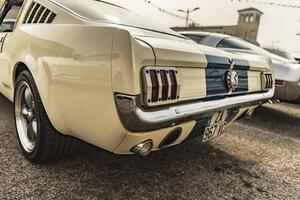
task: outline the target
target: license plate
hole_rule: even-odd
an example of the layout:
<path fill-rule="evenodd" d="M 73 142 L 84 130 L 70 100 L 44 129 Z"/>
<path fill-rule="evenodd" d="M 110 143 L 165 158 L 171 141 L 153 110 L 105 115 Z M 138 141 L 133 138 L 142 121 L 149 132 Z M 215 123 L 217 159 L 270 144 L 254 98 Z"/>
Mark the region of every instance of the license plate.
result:
<path fill-rule="evenodd" d="M 223 134 L 223 133 L 225 129 L 226 124 L 227 124 L 226 120 L 228 111 L 226 109 L 225 111 L 221 111 L 217 113 L 212 116 L 210 124 L 205 129 L 204 135 L 202 141 L 205 142 Z"/>

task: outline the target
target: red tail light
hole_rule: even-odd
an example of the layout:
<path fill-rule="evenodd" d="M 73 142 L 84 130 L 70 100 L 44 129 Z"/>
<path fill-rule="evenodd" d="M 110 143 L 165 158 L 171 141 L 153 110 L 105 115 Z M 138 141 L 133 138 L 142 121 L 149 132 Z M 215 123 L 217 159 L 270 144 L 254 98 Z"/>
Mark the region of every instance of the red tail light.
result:
<path fill-rule="evenodd" d="M 151 101 L 153 102 L 157 102 L 159 99 L 159 85 L 158 78 L 156 70 L 150 70 L 150 74 L 152 89 Z"/>
<path fill-rule="evenodd" d="M 180 85 L 179 83 L 178 72 L 176 68 L 168 67 L 147 67 L 143 69 L 144 86 L 143 90 L 145 102 L 148 106 L 162 105 L 176 102 L 179 97 L 179 91 Z"/>
<path fill-rule="evenodd" d="M 275 80 L 275 84 L 278 85 L 284 86 L 282 85 L 284 85 L 284 81 L 282 80 Z"/>
<path fill-rule="evenodd" d="M 263 73 L 262 80 L 262 85 L 263 89 L 269 89 L 273 88 L 273 75 L 270 73 Z"/>
<path fill-rule="evenodd" d="M 169 92 L 169 84 L 168 82 L 167 71 L 163 70 L 160 70 L 160 72 L 162 83 L 162 101 L 166 101 L 168 100 Z"/>
<path fill-rule="evenodd" d="M 177 83 L 176 74 L 174 73 L 177 73 L 173 70 L 171 70 L 169 71 L 170 75 L 171 83 L 171 89 L 172 87 L 171 92 L 171 99 L 173 100 L 177 98 Z"/>

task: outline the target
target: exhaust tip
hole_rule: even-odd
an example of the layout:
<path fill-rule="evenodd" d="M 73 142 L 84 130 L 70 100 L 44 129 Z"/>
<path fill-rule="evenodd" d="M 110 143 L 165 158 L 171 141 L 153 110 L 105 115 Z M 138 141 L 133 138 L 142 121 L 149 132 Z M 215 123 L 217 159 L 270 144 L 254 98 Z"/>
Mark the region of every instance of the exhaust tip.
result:
<path fill-rule="evenodd" d="M 274 103 L 272 99 L 269 99 L 268 102 L 269 104 L 273 104 Z"/>
<path fill-rule="evenodd" d="M 281 103 L 282 102 L 278 99 L 270 99 L 267 101 L 271 104 Z"/>
<path fill-rule="evenodd" d="M 177 141 L 180 136 L 182 132 L 182 129 L 181 128 L 177 128 L 173 130 L 164 138 L 164 139 L 159 146 L 160 149 L 167 147 L 171 145 L 176 141 Z"/>
<path fill-rule="evenodd" d="M 151 151 L 153 147 L 153 142 L 152 140 L 148 140 L 146 141 L 145 141 L 133 147 L 131 151 L 136 154 L 142 156 L 147 156 Z"/>
<path fill-rule="evenodd" d="M 245 118 L 247 119 L 251 119 L 253 116 L 255 112 L 255 110 L 253 109 L 249 110 L 245 113 Z"/>

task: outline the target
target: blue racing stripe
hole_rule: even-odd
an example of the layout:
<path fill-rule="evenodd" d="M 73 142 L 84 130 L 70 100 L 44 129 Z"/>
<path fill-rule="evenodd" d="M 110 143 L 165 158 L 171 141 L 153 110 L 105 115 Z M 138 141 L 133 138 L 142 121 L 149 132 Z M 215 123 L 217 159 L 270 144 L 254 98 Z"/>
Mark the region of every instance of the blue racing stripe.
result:
<path fill-rule="evenodd" d="M 249 70 L 250 68 L 250 64 L 247 60 L 237 59 L 233 59 L 234 63 L 234 69 Z"/>
<path fill-rule="evenodd" d="M 248 86 L 248 72 L 244 70 L 234 70 L 238 73 L 239 77 L 239 82 L 238 86 L 234 92 L 232 93 L 241 92 L 247 92 L 249 87 Z"/>
<path fill-rule="evenodd" d="M 209 124 L 211 119 L 211 117 L 206 117 L 208 118 L 204 118 L 197 121 L 192 131 L 189 135 L 186 140 L 194 139 L 199 137 L 203 135 L 206 127 L 210 125 Z"/>
<path fill-rule="evenodd" d="M 206 88 L 207 96 L 210 96 L 220 94 L 225 94 L 229 92 L 229 90 L 226 83 L 226 75 L 228 71 L 228 69 L 221 69 L 211 68 L 207 68 L 206 71 Z"/>
<path fill-rule="evenodd" d="M 226 78 L 229 67 L 230 68 L 231 64 L 230 59 L 226 57 L 214 56 L 210 55 L 206 55 L 207 60 L 208 62 L 207 67 L 205 71 L 206 75 L 206 87 L 207 95 L 208 97 L 216 95 L 225 95 L 229 93 L 229 89 L 226 82 Z M 237 59 L 233 59 L 234 65 L 234 70 L 238 73 L 239 77 L 239 84 L 235 91 L 233 93 L 243 92 L 247 92 L 249 87 L 248 84 L 248 72 L 247 72 L 250 68 L 249 62 L 247 60 Z"/>
<path fill-rule="evenodd" d="M 229 58 L 225 57 L 209 55 L 206 55 L 207 63 L 208 61 L 207 67 L 210 68 L 221 68 L 226 69 L 230 68 L 231 64 Z"/>

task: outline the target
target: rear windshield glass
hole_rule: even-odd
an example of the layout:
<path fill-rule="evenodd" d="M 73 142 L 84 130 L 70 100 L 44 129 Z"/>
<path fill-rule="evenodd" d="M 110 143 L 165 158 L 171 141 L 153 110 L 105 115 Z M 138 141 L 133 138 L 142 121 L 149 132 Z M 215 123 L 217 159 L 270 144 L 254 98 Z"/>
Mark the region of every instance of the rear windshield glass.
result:
<path fill-rule="evenodd" d="M 196 35 L 190 34 L 182 34 L 185 36 L 191 39 L 197 43 L 199 44 L 203 41 L 201 40 L 204 40 L 205 36 Z"/>

